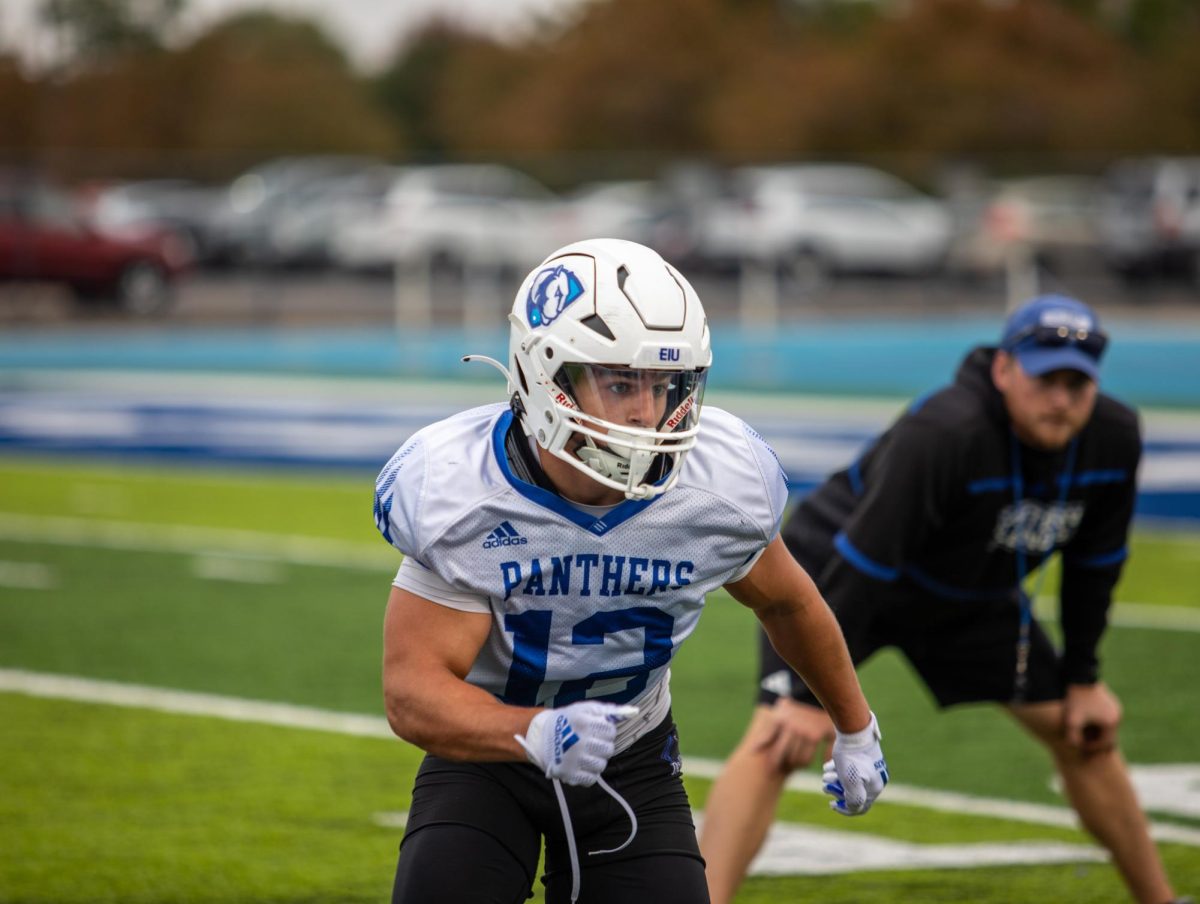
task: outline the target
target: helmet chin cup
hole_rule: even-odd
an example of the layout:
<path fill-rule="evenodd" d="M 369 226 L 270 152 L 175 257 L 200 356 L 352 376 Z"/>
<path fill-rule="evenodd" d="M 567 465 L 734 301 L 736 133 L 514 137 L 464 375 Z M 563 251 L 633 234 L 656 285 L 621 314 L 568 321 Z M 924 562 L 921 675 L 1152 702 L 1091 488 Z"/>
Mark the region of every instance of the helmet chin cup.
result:
<path fill-rule="evenodd" d="M 586 435 L 584 444 L 575 451 L 576 456 L 595 472 L 621 484 L 626 491 L 641 484 L 658 454 L 656 450 L 639 448 L 635 444 L 637 439 L 631 434 L 610 429 L 607 434 L 609 442 L 603 446 L 598 445 L 592 437 Z"/>
<path fill-rule="evenodd" d="M 576 456 L 594 471 L 610 479 L 624 484 L 628 482 L 630 473 L 630 461 L 613 450 L 599 447 L 589 436 L 585 442 L 576 452 Z"/>

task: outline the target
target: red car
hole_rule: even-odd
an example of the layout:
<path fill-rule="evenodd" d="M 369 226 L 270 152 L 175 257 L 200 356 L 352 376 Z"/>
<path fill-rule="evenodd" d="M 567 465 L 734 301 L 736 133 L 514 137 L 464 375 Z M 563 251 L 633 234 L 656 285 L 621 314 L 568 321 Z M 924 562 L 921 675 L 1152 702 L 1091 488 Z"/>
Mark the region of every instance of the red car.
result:
<path fill-rule="evenodd" d="M 66 283 L 81 301 L 114 305 L 127 313 L 145 315 L 160 312 L 171 304 L 175 280 L 190 264 L 185 244 L 168 232 L 156 231 L 134 237 L 102 234 L 80 217 L 67 195 L 33 176 L 0 175 L 0 279 Z"/>

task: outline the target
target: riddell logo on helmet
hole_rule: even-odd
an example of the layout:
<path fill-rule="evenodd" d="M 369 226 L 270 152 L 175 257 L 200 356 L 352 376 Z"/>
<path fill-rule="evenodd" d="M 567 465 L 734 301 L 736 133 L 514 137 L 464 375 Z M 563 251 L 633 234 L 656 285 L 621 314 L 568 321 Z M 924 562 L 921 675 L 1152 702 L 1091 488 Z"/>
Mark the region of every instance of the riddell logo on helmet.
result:
<path fill-rule="evenodd" d="M 666 422 L 665 427 L 669 429 L 673 429 L 684 420 L 695 403 L 695 395 L 689 395 Z"/>

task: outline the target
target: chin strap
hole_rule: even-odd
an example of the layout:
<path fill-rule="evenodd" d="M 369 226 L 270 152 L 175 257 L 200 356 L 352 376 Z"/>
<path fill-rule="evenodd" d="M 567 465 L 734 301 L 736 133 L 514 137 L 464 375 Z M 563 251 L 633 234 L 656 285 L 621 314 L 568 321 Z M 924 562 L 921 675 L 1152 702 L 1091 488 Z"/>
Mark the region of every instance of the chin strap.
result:
<path fill-rule="evenodd" d="M 627 457 L 615 449 L 599 447 L 591 437 L 584 437 L 585 443 L 574 453 L 590 468 L 610 479 L 624 483 L 628 486 L 641 483 L 657 457 L 658 452 L 633 449 Z M 631 443 L 634 437 L 617 431 L 610 431 L 609 435 L 618 443 Z"/>

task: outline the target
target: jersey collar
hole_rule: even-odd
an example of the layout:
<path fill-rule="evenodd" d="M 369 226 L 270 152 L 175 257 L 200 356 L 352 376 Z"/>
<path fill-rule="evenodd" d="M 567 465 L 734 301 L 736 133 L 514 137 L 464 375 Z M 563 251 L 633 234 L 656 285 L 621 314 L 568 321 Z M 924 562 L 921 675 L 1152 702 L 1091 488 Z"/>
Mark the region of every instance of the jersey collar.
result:
<path fill-rule="evenodd" d="M 625 500 L 602 517 L 596 517 L 575 507 L 561 496 L 546 489 L 524 481 L 513 472 L 505 448 L 505 437 L 514 426 L 512 410 L 502 412 L 493 428 L 492 437 L 493 455 L 503 475 L 514 490 L 530 501 L 561 516 L 594 535 L 601 536 L 628 520 L 654 502 L 658 497 L 642 500 Z"/>

